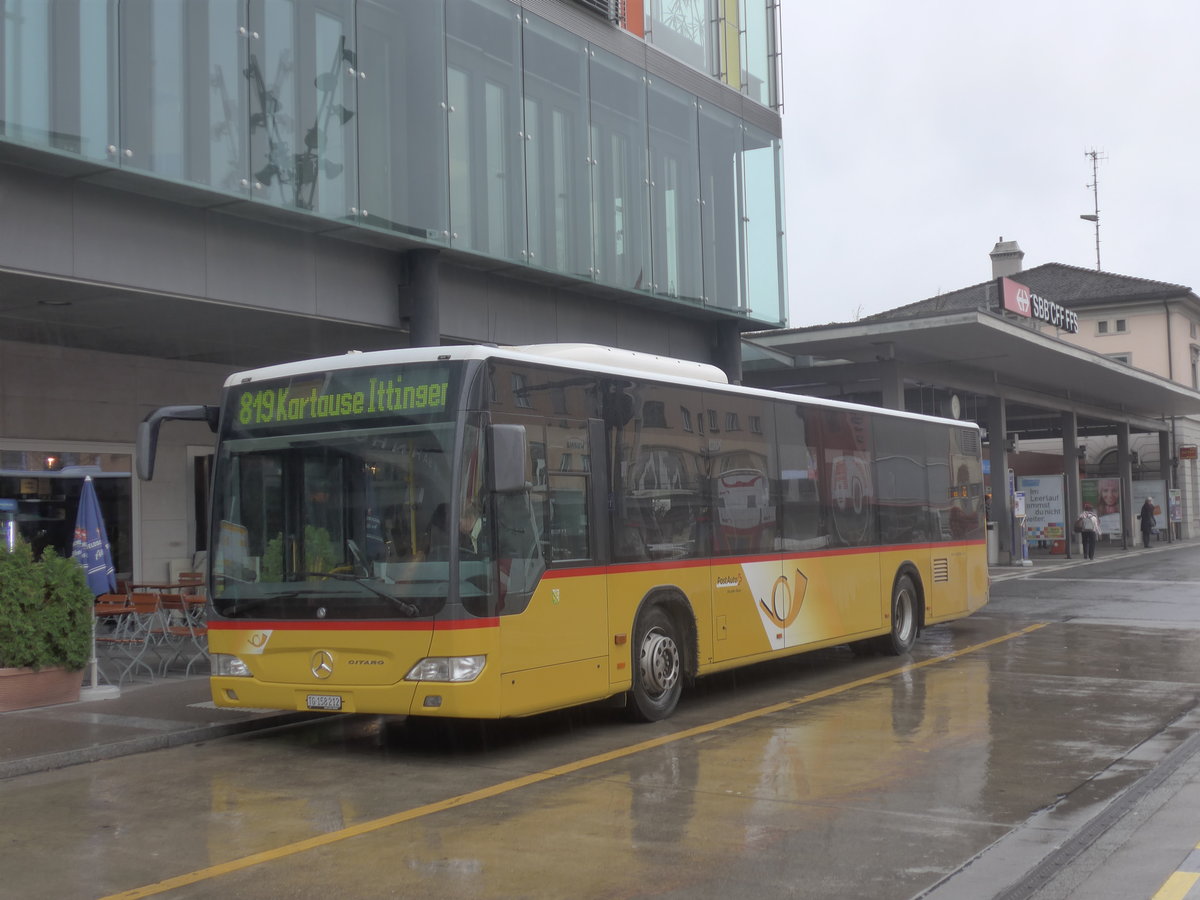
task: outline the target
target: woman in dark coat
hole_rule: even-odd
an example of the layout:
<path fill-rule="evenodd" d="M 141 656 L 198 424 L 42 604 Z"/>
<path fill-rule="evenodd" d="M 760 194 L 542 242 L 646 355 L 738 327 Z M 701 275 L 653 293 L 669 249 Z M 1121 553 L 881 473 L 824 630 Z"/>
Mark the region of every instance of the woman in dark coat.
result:
<path fill-rule="evenodd" d="M 1143 543 L 1144 548 L 1149 548 L 1151 532 L 1155 526 L 1156 522 L 1154 514 L 1155 508 L 1152 497 L 1147 497 L 1138 515 Z"/>

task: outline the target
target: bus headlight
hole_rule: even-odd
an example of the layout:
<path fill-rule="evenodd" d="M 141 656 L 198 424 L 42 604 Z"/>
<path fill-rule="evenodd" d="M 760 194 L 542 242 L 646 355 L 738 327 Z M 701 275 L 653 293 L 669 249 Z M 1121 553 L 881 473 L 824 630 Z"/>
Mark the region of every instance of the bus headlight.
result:
<path fill-rule="evenodd" d="M 407 673 L 405 681 L 458 682 L 469 682 L 478 677 L 484 667 L 486 656 L 478 656 L 423 658 Z"/>
<path fill-rule="evenodd" d="M 212 676 L 243 677 L 251 677 L 250 669 L 239 657 L 228 654 L 213 653 L 210 658 Z"/>

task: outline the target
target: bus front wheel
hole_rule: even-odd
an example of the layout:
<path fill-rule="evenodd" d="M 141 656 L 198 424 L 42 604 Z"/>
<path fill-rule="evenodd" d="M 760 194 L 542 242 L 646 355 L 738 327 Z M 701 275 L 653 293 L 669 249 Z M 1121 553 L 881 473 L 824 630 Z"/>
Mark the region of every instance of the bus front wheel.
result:
<path fill-rule="evenodd" d="M 890 633 L 877 639 L 876 649 L 880 652 L 891 655 L 903 655 L 912 649 L 918 633 L 918 596 L 914 583 L 909 575 L 900 575 L 895 582 L 891 603 L 891 626 Z"/>
<path fill-rule="evenodd" d="M 655 606 L 646 610 L 639 616 L 635 630 L 632 697 L 634 702 L 629 709 L 636 719 L 649 722 L 664 719 L 672 713 L 680 697 L 682 686 L 682 658 L 675 624 L 663 608 Z"/>

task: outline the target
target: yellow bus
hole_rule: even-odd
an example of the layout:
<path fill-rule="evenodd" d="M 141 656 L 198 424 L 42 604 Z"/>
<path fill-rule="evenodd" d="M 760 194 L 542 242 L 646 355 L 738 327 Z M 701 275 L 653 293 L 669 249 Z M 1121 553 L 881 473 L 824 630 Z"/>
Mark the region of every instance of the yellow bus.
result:
<path fill-rule="evenodd" d="M 356 353 L 241 372 L 227 380 L 221 406 L 168 406 L 149 415 L 138 432 L 138 475 L 151 477 L 159 426 L 168 419 L 203 419 L 217 431 L 208 574 L 208 635 L 213 699 L 219 706 L 482 718 L 523 716 L 602 699 L 624 700 L 633 717 L 653 722 L 673 713 L 684 685 L 700 675 L 838 644 L 895 654 L 908 653 L 922 627 L 968 615 L 988 601 L 980 431 L 972 424 L 730 385 L 716 367 L 590 345 L 541 345 L 519 348 L 464 346 Z"/>

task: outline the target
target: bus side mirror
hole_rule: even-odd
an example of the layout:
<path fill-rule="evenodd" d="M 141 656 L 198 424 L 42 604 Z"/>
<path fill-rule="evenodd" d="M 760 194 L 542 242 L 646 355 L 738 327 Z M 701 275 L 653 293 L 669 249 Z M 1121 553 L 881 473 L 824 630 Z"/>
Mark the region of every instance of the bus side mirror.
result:
<path fill-rule="evenodd" d="M 524 426 L 508 424 L 498 424 L 490 426 L 491 444 L 490 453 L 493 489 L 499 493 L 512 493 L 526 490 L 529 486 L 525 476 L 525 470 L 527 455 L 526 432 Z"/>
<path fill-rule="evenodd" d="M 182 420 L 205 421 L 215 434 L 219 418 L 219 407 L 214 406 L 196 405 L 194 406 L 170 406 L 160 408 L 150 413 L 138 427 L 135 456 L 137 474 L 140 480 L 147 481 L 152 479 L 155 463 L 158 434 L 162 422 L 168 420 Z"/>

